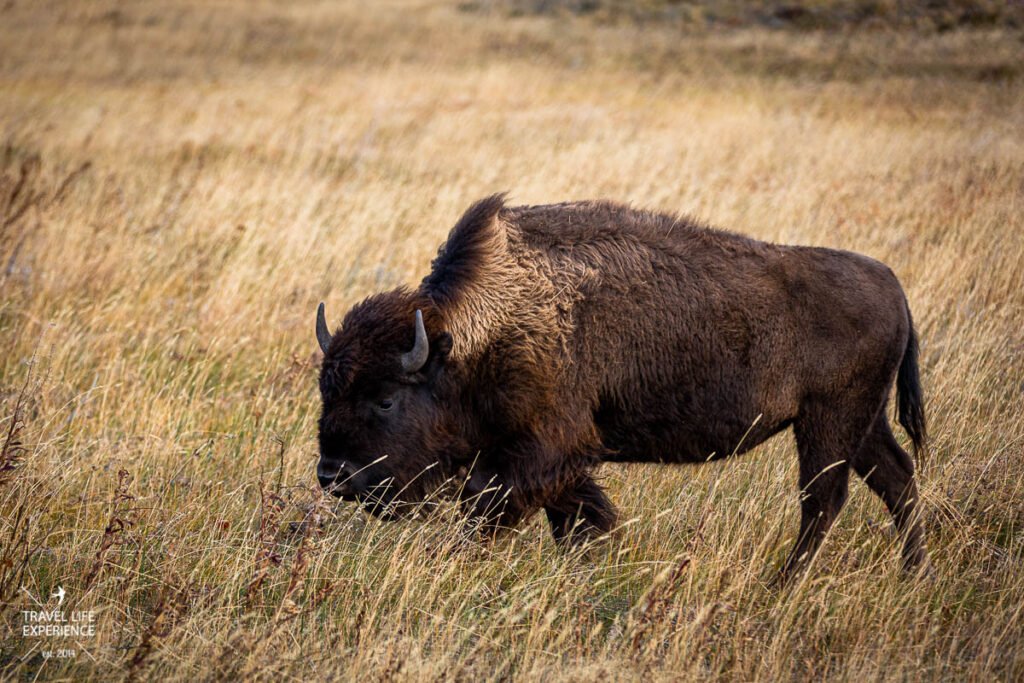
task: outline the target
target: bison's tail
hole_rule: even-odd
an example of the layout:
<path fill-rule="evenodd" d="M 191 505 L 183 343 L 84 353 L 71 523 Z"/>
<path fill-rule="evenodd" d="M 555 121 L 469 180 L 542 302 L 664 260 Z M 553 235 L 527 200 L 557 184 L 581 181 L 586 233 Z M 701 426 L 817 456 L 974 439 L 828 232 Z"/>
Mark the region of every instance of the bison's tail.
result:
<path fill-rule="evenodd" d="M 915 454 L 920 459 L 926 452 L 927 435 L 922 390 L 919 374 L 918 361 L 919 351 L 918 340 L 908 306 L 909 332 L 906 349 L 896 379 L 898 403 L 897 417 L 899 423 L 907 432 L 913 443 Z"/>

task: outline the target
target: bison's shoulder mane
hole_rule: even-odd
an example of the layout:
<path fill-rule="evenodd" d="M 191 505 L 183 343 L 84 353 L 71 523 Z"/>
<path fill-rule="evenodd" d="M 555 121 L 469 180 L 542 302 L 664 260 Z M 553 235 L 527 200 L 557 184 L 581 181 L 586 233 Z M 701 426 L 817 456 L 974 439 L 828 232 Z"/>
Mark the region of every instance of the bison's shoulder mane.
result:
<path fill-rule="evenodd" d="M 432 271 L 423 281 L 422 290 L 438 305 L 456 304 L 474 284 L 494 283 L 503 263 L 507 268 L 510 241 L 541 252 L 576 246 L 618 243 L 628 249 L 663 251 L 685 256 L 707 249 L 732 253 L 761 249 L 764 244 L 747 237 L 714 228 L 690 216 L 650 211 L 607 200 L 590 200 L 544 205 L 505 207 L 505 194 L 494 194 L 473 204 L 455 225 L 432 264 Z"/>
<path fill-rule="evenodd" d="M 580 286 L 607 269 L 622 276 L 644 277 L 654 262 L 694 262 L 704 258 L 717 259 L 722 255 L 750 253 L 765 247 L 761 242 L 711 228 L 689 217 L 648 211 L 609 201 L 582 201 L 548 205 L 506 207 L 504 194 L 495 194 L 473 204 L 453 227 L 432 264 L 432 270 L 421 283 L 420 294 L 434 304 L 455 334 L 455 355 L 467 355 L 494 339 L 501 329 L 516 328 L 520 333 L 537 321 L 537 330 L 564 322 L 564 310 Z"/>

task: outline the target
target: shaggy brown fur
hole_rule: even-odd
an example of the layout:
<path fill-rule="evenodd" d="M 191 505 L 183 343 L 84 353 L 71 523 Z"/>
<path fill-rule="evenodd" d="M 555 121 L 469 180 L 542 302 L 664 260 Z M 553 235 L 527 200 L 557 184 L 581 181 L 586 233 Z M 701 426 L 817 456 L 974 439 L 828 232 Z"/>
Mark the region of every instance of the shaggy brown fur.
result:
<path fill-rule="evenodd" d="M 615 510 L 590 473 L 600 461 L 698 463 L 743 452 L 792 425 L 799 451 L 802 516 L 800 535 L 785 569 L 792 570 L 813 554 L 845 501 L 850 467 L 885 501 L 905 539 L 904 560 L 909 566 L 924 559 L 912 459 L 895 441 L 884 411 L 894 380 L 899 389 L 899 417 L 918 449 L 924 445 L 925 428 L 916 356 L 916 339 L 905 297 L 894 274 L 880 262 L 850 252 L 769 244 L 701 226 L 687 219 L 646 212 L 603 201 L 507 208 L 498 194 L 474 204 L 454 227 L 418 290 L 399 289 L 371 297 L 351 310 L 326 349 L 321 375 L 320 480 L 337 495 L 369 501 L 379 514 L 422 498 L 448 476 L 467 475 L 461 494 L 469 511 L 495 525 L 510 526 L 543 507 L 557 539 L 572 540 L 606 532 L 614 525 Z M 413 346 L 415 310 L 422 309 L 431 351 L 423 369 L 405 374 L 398 359 Z"/>

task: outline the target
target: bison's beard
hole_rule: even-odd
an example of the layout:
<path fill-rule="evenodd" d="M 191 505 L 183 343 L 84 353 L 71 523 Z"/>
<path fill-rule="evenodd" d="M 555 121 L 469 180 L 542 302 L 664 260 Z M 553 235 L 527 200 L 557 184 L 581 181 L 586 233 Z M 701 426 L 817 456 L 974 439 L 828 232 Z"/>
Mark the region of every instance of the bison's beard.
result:
<path fill-rule="evenodd" d="M 432 501 L 421 501 L 411 502 L 395 500 L 386 503 L 372 498 L 364 498 L 359 501 L 360 507 L 373 517 L 386 521 L 393 521 L 401 519 L 413 519 L 428 516 L 439 507 L 439 503 Z"/>
<path fill-rule="evenodd" d="M 339 496 L 345 500 L 355 500 L 364 511 L 381 520 L 392 521 L 405 518 L 416 518 L 428 516 L 440 507 L 440 498 L 444 498 L 450 487 L 443 481 L 433 477 L 416 481 L 403 487 L 385 486 L 380 485 L 367 491 L 351 495 Z"/>

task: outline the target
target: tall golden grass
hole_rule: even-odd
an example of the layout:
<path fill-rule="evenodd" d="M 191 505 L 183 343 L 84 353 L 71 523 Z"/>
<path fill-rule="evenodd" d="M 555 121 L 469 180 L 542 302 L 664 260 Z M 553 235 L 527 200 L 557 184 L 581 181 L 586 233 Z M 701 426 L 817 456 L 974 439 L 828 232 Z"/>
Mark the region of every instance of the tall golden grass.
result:
<path fill-rule="evenodd" d="M 1021 33 L 1005 28 L 934 34 L 890 31 L 774 32 L 754 27 L 704 33 L 464 11 L 443 2 L 159 2 L 28 3 L 19 0 L 0 8 L 0 550 L 0 677 L 15 679 L 620 679 L 1019 679 L 1024 676 L 1024 339 L 1024 108 Z M 811 570 L 785 591 L 768 587 L 797 531 L 798 501 L 793 440 L 782 436 L 740 459 L 697 467 L 605 466 L 600 471 L 626 521 L 610 541 L 574 555 L 557 552 L 540 518 L 493 544 L 463 541 L 455 512 L 388 524 L 322 498 L 314 486 L 317 352 L 313 331 L 315 305 L 324 299 L 333 319 L 371 292 L 418 281 L 450 226 L 472 200 L 501 189 L 523 204 L 602 196 L 697 217 L 766 240 L 854 249 L 889 263 L 904 284 L 920 331 L 932 449 L 919 467 L 933 571 L 929 577 L 900 574 L 897 542 L 882 504 L 860 482 Z M 35 597 L 54 609 L 58 586 L 67 590 L 63 610 L 95 610 L 97 634 L 76 644 L 22 636 L 23 614 Z"/>

